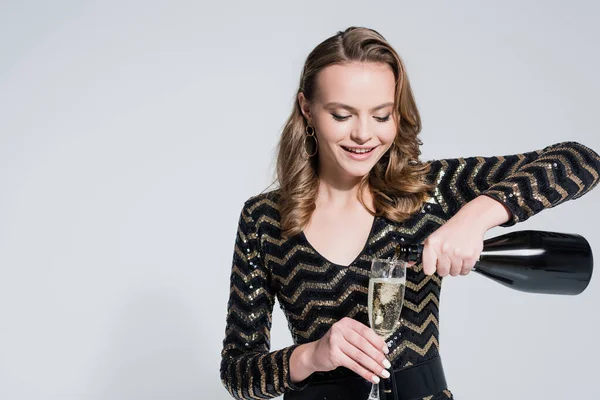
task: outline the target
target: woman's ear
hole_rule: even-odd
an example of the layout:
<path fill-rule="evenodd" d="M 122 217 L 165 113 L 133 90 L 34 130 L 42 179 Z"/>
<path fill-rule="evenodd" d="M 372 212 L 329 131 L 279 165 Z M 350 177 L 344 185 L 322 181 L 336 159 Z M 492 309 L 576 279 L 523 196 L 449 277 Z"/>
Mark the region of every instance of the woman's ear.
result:
<path fill-rule="evenodd" d="M 301 111 L 305 119 L 310 123 L 312 120 L 312 116 L 310 110 L 310 105 L 309 101 L 305 97 L 303 92 L 299 92 L 297 97 Z"/>

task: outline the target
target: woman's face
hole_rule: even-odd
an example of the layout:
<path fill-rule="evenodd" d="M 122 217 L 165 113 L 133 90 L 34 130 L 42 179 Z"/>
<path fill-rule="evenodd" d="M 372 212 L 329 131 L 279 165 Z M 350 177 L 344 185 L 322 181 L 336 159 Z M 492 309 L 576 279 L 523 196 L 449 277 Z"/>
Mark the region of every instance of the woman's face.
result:
<path fill-rule="evenodd" d="M 302 111 L 306 119 L 314 128 L 318 141 L 319 173 L 346 178 L 355 178 L 365 176 L 392 144 L 397 130 L 395 121 L 392 117 L 395 89 L 394 73 L 386 63 L 360 63 L 354 62 L 343 65 L 331 65 L 322 70 L 317 76 L 317 89 L 313 101 L 308 103 L 303 93 L 299 93 L 298 97 Z"/>

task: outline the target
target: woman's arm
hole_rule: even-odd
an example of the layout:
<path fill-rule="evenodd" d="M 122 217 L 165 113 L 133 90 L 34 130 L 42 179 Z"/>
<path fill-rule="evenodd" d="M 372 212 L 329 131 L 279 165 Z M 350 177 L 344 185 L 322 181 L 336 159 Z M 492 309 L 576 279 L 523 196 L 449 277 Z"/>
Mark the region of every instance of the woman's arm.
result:
<path fill-rule="evenodd" d="M 274 293 L 269 284 L 269 272 L 263 262 L 264 256 L 261 252 L 255 220 L 249 211 L 248 203 L 246 201 L 240 215 L 234 250 L 230 283 L 230 294 L 227 308 L 226 327 L 221 356 L 220 375 L 223 385 L 235 399 L 265 399 L 280 396 L 288 391 L 302 389 L 304 385 L 297 385 L 291 380 L 289 365 L 291 354 L 298 345 L 294 345 L 270 352 L 270 340 L 271 320 L 274 301 Z"/>
<path fill-rule="evenodd" d="M 431 162 L 432 169 L 430 173 L 437 186 L 434 194 L 437 201 L 447 214 L 448 219 L 455 215 L 464 205 L 482 195 L 490 197 L 504 205 L 511 215 L 509 220 L 499 225 L 506 227 L 525 220 L 545 209 L 554 207 L 568 200 L 579 198 L 595 187 L 599 183 L 600 169 L 600 157 L 597 152 L 577 142 L 569 141 L 554 144 L 539 150 L 518 154 L 489 157 L 473 157 L 435 160 Z"/>
<path fill-rule="evenodd" d="M 485 232 L 494 226 L 510 226 L 527 219 L 545 209 L 554 207 L 568 200 L 580 197 L 594 188 L 599 183 L 600 167 L 600 156 L 593 150 L 577 142 L 562 142 L 547 147 L 541 150 L 520 154 L 492 157 L 472 157 L 433 161 L 431 173 L 436 183 L 434 196 L 447 215 L 447 222 L 426 238 L 422 266 L 424 274 L 430 275 L 436 272 L 441 276 L 449 275 L 467 275 L 474 265 L 482 249 Z"/>

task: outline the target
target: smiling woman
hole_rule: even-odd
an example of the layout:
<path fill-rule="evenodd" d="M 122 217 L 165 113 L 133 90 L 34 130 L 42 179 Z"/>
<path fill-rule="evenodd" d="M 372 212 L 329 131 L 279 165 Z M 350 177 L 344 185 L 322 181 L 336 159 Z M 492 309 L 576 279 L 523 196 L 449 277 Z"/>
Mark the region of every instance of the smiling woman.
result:
<path fill-rule="evenodd" d="M 319 210 L 318 202 L 327 200 L 328 193 L 318 192 L 325 187 L 334 187 L 349 194 L 356 193 L 361 204 L 356 211 L 363 216 L 363 227 L 377 212 L 397 221 L 403 220 L 419 209 L 426 199 L 426 192 L 432 187 L 423 180 L 428 167 L 418 162 L 420 141 L 417 137 L 421 129 L 421 122 L 404 65 L 398 54 L 376 31 L 364 28 L 349 28 L 344 32 L 320 43 L 309 55 L 302 72 L 296 103 L 281 135 L 277 163 L 279 190 L 282 194 L 281 212 L 281 227 L 284 235 L 293 236 L 309 225 L 311 220 L 320 220 L 314 213 Z M 296 157 L 306 153 L 306 133 L 313 132 L 317 148 L 310 149 L 309 154 L 317 153 L 314 157 Z"/>
<path fill-rule="evenodd" d="M 318 90 L 311 103 L 302 91 L 298 94 L 298 99 L 303 116 L 320 134 L 319 159 L 319 174 L 321 178 L 330 177 L 340 182 L 339 177 L 353 186 L 356 177 L 361 178 L 367 175 L 373 166 L 391 146 L 396 135 L 396 124 L 390 118 L 394 103 L 395 76 L 391 68 L 386 63 L 369 63 L 350 62 L 340 65 L 334 65 L 324 68 L 316 77 Z M 329 100 L 343 98 L 353 106 Z M 382 100 L 392 100 L 372 108 L 370 104 L 376 104 Z M 365 161 L 359 163 L 351 161 Z"/>
<path fill-rule="evenodd" d="M 372 383 L 378 384 L 381 400 L 438 400 L 454 398 L 447 386 L 439 352 L 439 301 L 443 276 L 467 275 L 481 252 L 485 231 L 495 226 L 511 226 L 547 209 L 584 195 L 600 182 L 600 157 L 595 151 L 577 142 L 560 142 L 535 151 L 492 157 L 453 158 L 423 162 L 419 160 L 421 122 L 402 60 L 384 38 L 372 29 L 351 27 L 325 40 L 310 53 L 303 68 L 294 108 L 281 134 L 277 162 L 278 189 L 248 198 L 240 214 L 232 265 L 226 329 L 221 362 L 221 380 L 231 395 L 239 399 L 263 399 L 284 395 L 284 400 L 311 400 L 322 399 L 367 400 Z M 371 259 L 390 257 L 401 243 L 424 243 L 423 262 L 406 269 L 406 284 L 399 324 L 388 337 L 379 337 L 369 326 L 367 304 Z M 279 350 L 270 351 L 271 315 L 276 298 L 287 317 L 294 344 Z"/>

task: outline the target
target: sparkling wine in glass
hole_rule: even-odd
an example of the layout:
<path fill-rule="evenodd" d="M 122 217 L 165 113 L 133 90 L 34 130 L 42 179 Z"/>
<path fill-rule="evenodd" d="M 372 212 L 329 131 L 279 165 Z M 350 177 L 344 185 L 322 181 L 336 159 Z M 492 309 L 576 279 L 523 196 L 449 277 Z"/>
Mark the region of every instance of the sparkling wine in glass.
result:
<path fill-rule="evenodd" d="M 372 329 L 379 335 L 384 338 L 391 334 L 397 327 L 399 321 L 403 303 L 406 281 L 406 270 L 407 262 L 401 259 L 380 259 L 376 258 L 372 260 L 371 269 L 369 274 L 368 307 L 369 322 Z M 379 384 L 372 383 L 371 392 L 367 400 L 379 400 Z"/>

